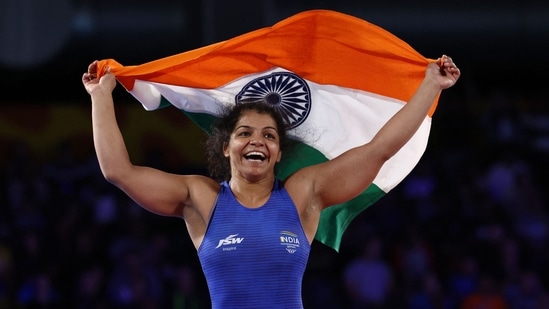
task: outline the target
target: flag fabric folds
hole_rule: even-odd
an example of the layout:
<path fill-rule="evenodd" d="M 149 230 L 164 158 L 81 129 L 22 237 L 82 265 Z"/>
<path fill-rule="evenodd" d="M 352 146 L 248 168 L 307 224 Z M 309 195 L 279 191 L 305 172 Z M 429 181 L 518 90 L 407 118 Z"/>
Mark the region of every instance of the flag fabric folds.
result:
<path fill-rule="evenodd" d="M 175 106 L 207 132 L 220 112 L 220 108 L 259 98 L 272 103 L 282 114 L 290 127 L 289 136 L 297 142 L 292 151 L 284 153 L 277 169 L 277 177 L 283 179 L 300 168 L 332 159 L 347 150 L 368 142 L 385 122 L 409 100 L 423 79 L 427 63 L 435 60 L 424 57 L 405 42 L 382 28 L 356 17 L 329 10 L 311 10 L 294 15 L 270 27 L 262 28 L 218 43 L 138 65 L 125 66 L 110 58 L 99 61 L 100 76 L 108 67 L 120 83 L 149 111 L 168 106 Z M 327 208 L 322 213 L 316 239 L 338 251 L 345 231 L 353 219 L 399 184 L 413 169 L 426 149 L 433 114 L 436 108 L 437 99 L 414 137 L 393 157 L 384 165 L 372 184 L 361 195 L 346 203 Z"/>

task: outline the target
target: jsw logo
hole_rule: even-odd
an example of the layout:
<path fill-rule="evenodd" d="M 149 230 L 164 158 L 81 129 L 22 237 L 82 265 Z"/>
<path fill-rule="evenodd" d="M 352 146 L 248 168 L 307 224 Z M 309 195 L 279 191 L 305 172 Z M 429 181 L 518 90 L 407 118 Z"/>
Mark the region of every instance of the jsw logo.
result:
<path fill-rule="evenodd" d="M 227 245 L 231 245 L 238 244 L 242 242 L 244 238 L 237 238 L 238 234 L 232 234 L 234 235 L 230 235 L 224 239 L 219 240 L 219 242 L 216 248 L 216 249 L 222 246 Z"/>

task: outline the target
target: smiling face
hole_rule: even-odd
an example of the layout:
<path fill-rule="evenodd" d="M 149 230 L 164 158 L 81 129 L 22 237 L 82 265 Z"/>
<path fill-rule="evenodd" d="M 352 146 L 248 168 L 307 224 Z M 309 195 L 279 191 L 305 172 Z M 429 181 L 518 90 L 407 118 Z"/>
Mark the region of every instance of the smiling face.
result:
<path fill-rule="evenodd" d="M 225 145 L 223 150 L 225 157 L 229 157 L 232 177 L 241 177 L 250 181 L 256 181 L 268 177 L 274 177 L 274 165 L 281 160 L 280 142 L 275 120 L 269 114 L 261 113 L 251 110 L 243 113 L 241 117 L 236 124 L 235 128 L 231 134 L 229 143 Z"/>

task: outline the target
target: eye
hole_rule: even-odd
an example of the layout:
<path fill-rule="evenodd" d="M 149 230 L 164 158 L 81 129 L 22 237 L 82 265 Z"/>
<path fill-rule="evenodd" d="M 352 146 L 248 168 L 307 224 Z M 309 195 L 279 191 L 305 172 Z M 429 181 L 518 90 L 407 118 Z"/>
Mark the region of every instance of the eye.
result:
<path fill-rule="evenodd" d="M 250 136 L 250 133 L 247 131 L 240 131 L 242 132 L 238 132 L 237 135 L 237 136 L 242 137 L 246 137 Z"/>
<path fill-rule="evenodd" d="M 265 133 L 264 136 L 265 138 L 273 140 L 276 139 L 276 135 L 272 133 Z"/>

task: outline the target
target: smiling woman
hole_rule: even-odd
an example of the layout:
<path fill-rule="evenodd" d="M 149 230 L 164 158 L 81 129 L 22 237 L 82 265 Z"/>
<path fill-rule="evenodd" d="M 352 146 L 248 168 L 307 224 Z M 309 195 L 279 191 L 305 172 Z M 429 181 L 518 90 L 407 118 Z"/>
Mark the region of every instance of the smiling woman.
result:
<path fill-rule="evenodd" d="M 160 215 L 180 217 L 184 220 L 191 240 L 196 250 L 206 278 L 213 308 L 302 308 L 302 282 L 312 243 L 319 226 L 321 212 L 326 208 L 346 202 L 356 197 L 371 184 L 383 165 L 410 140 L 421 125 L 442 90 L 453 86 L 460 76 L 460 71 L 450 57 L 445 56 L 427 64 L 423 80 L 409 101 L 385 123 L 370 141 L 348 150 L 328 161 L 303 167 L 283 179 L 276 178 L 275 167 L 283 156 L 287 130 L 290 123 L 283 118 L 284 110 L 275 108 L 282 103 L 269 101 L 269 95 L 259 101 L 241 100 L 224 113 L 215 126 L 205 148 L 209 159 L 211 177 L 199 175 L 177 175 L 152 168 L 134 165 L 131 161 L 116 119 L 112 92 L 116 85 L 116 79 L 109 67 L 103 75 L 99 70 L 98 61 L 91 62 L 81 80 L 91 97 L 94 144 L 101 170 L 105 178 L 123 191 L 138 204 L 149 211 Z"/>
<path fill-rule="evenodd" d="M 280 161 L 280 154 L 278 135 L 276 125 L 271 116 L 258 113 L 252 110 L 241 114 L 240 119 L 233 131 L 229 143 L 225 144 L 223 151 L 225 157 L 229 159 L 231 168 L 230 179 L 233 179 L 241 177 L 247 181 L 258 181 L 263 179 L 270 171 L 274 170 L 274 165 Z"/>
<path fill-rule="evenodd" d="M 271 125 L 259 131 L 263 135 L 268 135 L 267 140 L 272 140 L 274 137 L 282 150 L 289 145 L 289 141 L 286 132 L 287 125 L 282 119 L 279 113 L 268 105 L 257 102 L 253 103 L 240 104 L 231 109 L 226 109 L 222 118 L 227 121 L 220 121 L 218 125 L 213 127 L 212 132 L 206 143 L 205 148 L 207 155 L 210 174 L 213 178 L 219 181 L 227 180 L 231 178 L 231 166 L 228 157 L 227 148 L 231 139 L 234 134 L 246 135 L 247 139 L 253 129 L 249 126 L 242 126 L 241 118 L 248 112 L 252 111 L 258 114 L 271 118 Z M 224 145 L 224 153 L 220 152 L 219 145 Z M 262 153 L 263 149 L 259 153 L 262 157 L 266 157 L 267 153 Z M 249 149 L 250 153 L 254 150 L 259 150 L 257 149 Z M 275 158 L 277 163 L 281 158 Z"/>

